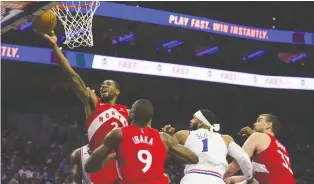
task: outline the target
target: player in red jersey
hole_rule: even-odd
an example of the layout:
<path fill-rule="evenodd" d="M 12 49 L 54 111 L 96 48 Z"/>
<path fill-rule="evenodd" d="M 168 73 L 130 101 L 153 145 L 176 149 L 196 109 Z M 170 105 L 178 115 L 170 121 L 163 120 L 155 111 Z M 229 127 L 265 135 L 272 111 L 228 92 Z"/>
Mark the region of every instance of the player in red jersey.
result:
<path fill-rule="evenodd" d="M 120 93 L 120 88 L 116 81 L 110 80 L 105 80 L 102 84 L 100 90 L 100 98 L 97 97 L 95 93 L 91 90 L 87 88 L 85 84 L 79 75 L 74 71 L 69 62 L 62 53 L 57 44 L 57 38 L 53 32 L 51 32 L 50 35 L 46 34 L 43 35 L 50 43 L 55 53 L 55 61 L 62 69 L 72 83 L 72 88 L 75 93 L 80 100 L 84 104 L 85 110 L 87 131 L 89 142 L 89 146 L 92 151 L 102 144 L 103 138 L 113 129 L 118 127 L 122 127 L 127 125 L 128 113 L 126 106 L 122 105 L 116 103 L 117 98 Z M 112 184 L 118 179 L 118 175 L 115 166 L 117 161 L 113 161 L 108 164 L 100 171 L 96 173 L 91 174 L 91 181 L 94 184 Z"/>
<path fill-rule="evenodd" d="M 249 137 L 244 144 L 243 148 L 252 159 L 254 168 L 255 175 L 255 179 L 261 184 L 295 184 L 294 176 L 292 171 L 288 152 L 286 148 L 275 138 L 275 133 L 277 133 L 281 127 L 279 119 L 275 116 L 270 114 L 261 114 L 254 125 L 254 131 L 248 127 L 241 130 L 240 135 Z M 239 167 L 237 163 L 234 160 L 229 166 L 228 170 L 225 177 L 232 175 L 238 171 Z M 241 176 L 236 176 L 225 179 L 227 183 L 232 183 L 241 182 L 244 178 Z"/>
<path fill-rule="evenodd" d="M 147 100 L 142 100 L 135 101 L 130 112 L 131 125 L 126 127 L 115 129 L 106 136 L 102 145 L 95 150 L 88 159 L 85 165 L 85 170 L 88 172 L 94 172 L 101 168 L 100 161 L 107 157 L 112 149 L 116 150 L 116 153 L 118 162 L 117 166 L 120 179 L 119 179 L 118 184 L 168 184 L 168 179 L 164 174 L 164 165 L 167 155 L 167 151 L 185 164 L 194 164 L 198 163 L 198 159 L 197 155 L 187 148 L 179 144 L 174 138 L 167 134 L 158 132 L 158 130 L 151 128 L 151 124 L 153 115 L 153 105 Z"/>

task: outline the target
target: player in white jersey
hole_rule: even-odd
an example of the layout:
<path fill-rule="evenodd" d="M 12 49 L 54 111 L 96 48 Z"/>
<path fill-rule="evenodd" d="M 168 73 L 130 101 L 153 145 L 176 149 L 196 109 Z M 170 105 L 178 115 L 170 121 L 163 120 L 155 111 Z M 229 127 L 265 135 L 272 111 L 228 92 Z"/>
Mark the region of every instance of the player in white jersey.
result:
<path fill-rule="evenodd" d="M 86 145 L 84 146 L 73 151 L 73 152 L 71 155 L 71 165 L 73 177 L 73 182 L 77 184 L 89 184 L 90 182 L 90 178 L 89 174 L 85 172 L 84 167 L 85 164 L 88 157 L 90 156 L 89 149 L 88 145 Z"/>
<path fill-rule="evenodd" d="M 73 183 L 78 184 L 89 184 L 91 183 L 90 179 L 90 175 L 86 172 L 84 168 L 86 161 L 89 157 L 91 153 L 89 147 L 88 143 L 87 145 L 81 147 L 73 151 L 71 155 L 71 165 L 73 177 Z M 110 154 L 102 163 L 102 165 L 104 165 L 108 163 L 108 162 L 116 159 L 116 154 Z"/>
<path fill-rule="evenodd" d="M 240 146 L 234 142 L 232 138 L 228 135 L 222 135 L 212 131 L 213 125 L 215 122 L 215 115 L 209 110 L 202 109 L 196 112 L 190 122 L 191 131 L 185 130 L 181 130 L 174 134 L 174 128 L 169 125 L 165 126 L 162 131 L 174 136 L 179 143 L 192 150 L 199 158 L 199 163 L 186 165 L 184 171 L 185 175 L 181 180 L 180 184 L 218 184 L 224 184 L 223 177 L 228 167 L 228 163 L 226 159 L 227 154 L 237 160 L 249 184 L 252 182 L 253 174 L 253 166 L 248 156 Z"/>

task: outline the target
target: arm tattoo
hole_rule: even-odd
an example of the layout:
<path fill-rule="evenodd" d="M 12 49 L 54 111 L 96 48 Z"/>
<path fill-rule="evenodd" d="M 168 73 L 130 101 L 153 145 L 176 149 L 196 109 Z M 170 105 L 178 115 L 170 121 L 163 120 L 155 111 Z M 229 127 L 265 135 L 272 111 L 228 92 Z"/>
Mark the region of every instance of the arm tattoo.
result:
<path fill-rule="evenodd" d="M 86 88 L 86 86 L 84 82 L 80 76 L 78 75 L 76 76 L 79 83 L 85 90 Z"/>
<path fill-rule="evenodd" d="M 66 72 L 67 77 L 70 82 L 71 80 L 73 92 L 74 91 L 76 94 L 81 100 L 84 100 L 85 95 L 84 95 L 86 92 L 86 88 L 87 88 L 85 84 L 79 75 L 75 73 L 75 74 L 68 72 Z"/>

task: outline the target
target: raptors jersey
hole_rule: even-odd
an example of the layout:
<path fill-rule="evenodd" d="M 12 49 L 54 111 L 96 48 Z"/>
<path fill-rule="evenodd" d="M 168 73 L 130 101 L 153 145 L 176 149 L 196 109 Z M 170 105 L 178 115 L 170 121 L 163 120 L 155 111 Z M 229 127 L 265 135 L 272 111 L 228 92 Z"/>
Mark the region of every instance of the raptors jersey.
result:
<path fill-rule="evenodd" d="M 89 153 L 89 149 L 88 145 L 84 145 L 86 146 L 81 147 L 81 163 L 82 179 L 82 184 L 89 184 L 90 182 L 90 178 L 89 174 L 85 172 L 84 165 L 85 167 L 86 162 L 90 155 Z"/>
<path fill-rule="evenodd" d="M 130 125 L 122 128 L 122 141 L 117 151 L 117 158 L 118 162 L 117 166 L 119 177 L 119 184 L 168 184 L 168 178 L 164 174 L 164 163 L 166 159 L 167 153 L 165 146 L 161 139 L 158 131 L 152 128 L 140 128 L 134 125 Z"/>
<path fill-rule="evenodd" d="M 193 151 L 199 158 L 199 164 L 190 164 L 186 165 L 184 170 L 185 174 L 195 173 L 209 175 L 223 179 L 222 178 L 227 168 L 228 164 L 226 158 L 228 151 L 226 144 L 222 138 L 221 134 L 210 131 L 211 130 L 201 128 L 197 130 L 191 131 L 184 145 L 185 146 Z"/>
<path fill-rule="evenodd" d="M 257 155 L 252 157 L 255 175 L 255 179 L 260 183 L 265 184 L 296 184 L 293 174 L 290 163 L 289 155 L 286 149 L 273 135 L 267 134 L 271 139 L 270 144 L 267 149 Z"/>
<path fill-rule="evenodd" d="M 115 128 L 127 126 L 128 113 L 127 108 L 125 105 L 115 104 L 117 105 L 111 105 L 107 103 L 102 103 L 100 99 L 98 99 L 98 101 L 96 105 L 96 107 L 93 113 L 87 120 L 87 130 L 90 148 L 92 152 L 93 151 L 103 143 L 104 138 L 111 130 Z"/>

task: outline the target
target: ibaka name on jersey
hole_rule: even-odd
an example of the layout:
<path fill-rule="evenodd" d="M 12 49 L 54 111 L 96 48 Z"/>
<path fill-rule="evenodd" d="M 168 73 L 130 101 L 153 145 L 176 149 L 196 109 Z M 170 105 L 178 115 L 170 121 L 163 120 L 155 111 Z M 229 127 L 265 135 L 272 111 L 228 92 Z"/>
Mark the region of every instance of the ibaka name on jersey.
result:
<path fill-rule="evenodd" d="M 165 145 L 160 137 L 160 133 L 156 130 L 148 127 L 144 128 L 137 127 L 136 125 L 132 125 L 121 128 L 123 138 L 120 146 L 117 151 L 117 170 L 120 178 L 119 183 L 122 184 L 163 184 L 167 183 L 167 179 L 164 175 L 164 163 L 167 157 L 167 153 Z"/>
<path fill-rule="evenodd" d="M 140 136 L 133 136 L 132 139 L 134 143 L 135 144 L 144 143 L 149 145 L 153 145 L 153 138 L 149 138 L 148 136 L 138 135 Z"/>

